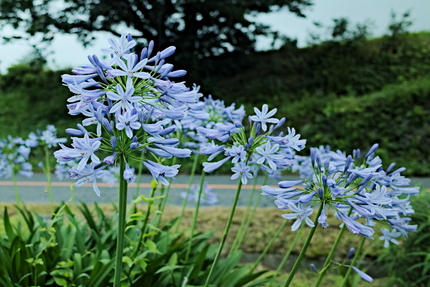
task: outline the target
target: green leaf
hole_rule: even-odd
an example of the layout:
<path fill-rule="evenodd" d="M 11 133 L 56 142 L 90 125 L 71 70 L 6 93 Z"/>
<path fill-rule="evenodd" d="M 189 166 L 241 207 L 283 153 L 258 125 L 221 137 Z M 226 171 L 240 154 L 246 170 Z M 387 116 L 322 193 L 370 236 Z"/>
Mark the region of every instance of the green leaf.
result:
<path fill-rule="evenodd" d="M 154 273 L 157 274 L 162 273 L 167 271 L 171 271 L 177 269 L 181 269 L 184 267 L 182 266 L 174 265 L 176 266 L 165 266 L 161 268 L 157 271 Z"/>
<path fill-rule="evenodd" d="M 7 211 L 7 207 L 5 207 L 4 212 L 4 218 L 3 216 L 4 225 L 6 233 L 6 234 L 10 242 L 16 237 L 16 234 L 13 229 L 12 225 L 11 225 L 9 216 Z"/>
<path fill-rule="evenodd" d="M 161 253 L 157 248 L 157 245 L 151 240 L 147 240 L 145 243 L 145 245 L 148 249 L 150 252 L 158 254 L 162 254 Z"/>
<path fill-rule="evenodd" d="M 67 286 L 67 282 L 66 280 L 62 278 L 54 277 L 54 280 L 57 285 L 62 286 Z"/>
<path fill-rule="evenodd" d="M 88 284 L 88 287 L 97 287 L 102 286 L 102 283 L 105 279 L 106 281 L 108 277 L 112 277 L 112 273 L 115 262 L 115 258 L 114 258 L 111 260 L 100 269 L 97 273 L 90 277 L 90 280 Z"/>
<path fill-rule="evenodd" d="M 171 257 L 169 259 L 167 263 L 167 265 L 169 265 L 173 266 L 177 264 L 178 260 L 178 255 L 177 253 L 173 253 Z"/>

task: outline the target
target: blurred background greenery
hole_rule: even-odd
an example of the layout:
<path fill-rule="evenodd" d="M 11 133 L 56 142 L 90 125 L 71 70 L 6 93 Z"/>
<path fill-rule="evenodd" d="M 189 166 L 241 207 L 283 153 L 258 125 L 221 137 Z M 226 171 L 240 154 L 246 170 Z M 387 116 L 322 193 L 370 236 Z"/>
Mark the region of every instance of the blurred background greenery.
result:
<path fill-rule="evenodd" d="M 54 30 L 62 33 L 78 35 L 84 44 L 89 44 L 95 31 L 109 31 L 114 34 L 126 31 L 124 27 L 116 27 L 121 23 L 154 39 L 157 48 L 162 49 L 169 45 L 181 45 L 181 53 L 172 59 L 175 67 L 187 69 L 188 73 L 182 80 L 200 85 L 203 93 L 223 100 L 228 104 L 244 105 L 250 114 L 253 107 L 266 103 L 272 108 L 278 108 L 277 117 L 287 117 L 287 126 L 294 127 L 308 142 L 308 146 L 330 145 L 333 150 L 340 149 L 349 153 L 356 148 L 367 149 L 376 142 L 380 144 L 379 154 L 387 165 L 392 162 L 407 167 L 406 175 L 430 176 L 429 124 L 430 102 L 430 32 L 407 32 L 412 23 L 409 11 L 401 15 L 393 14 L 385 35 L 375 38 L 371 36 L 371 26 L 364 24 L 353 25 L 345 18 L 334 19 L 332 24 L 324 27 L 316 22 L 317 30 L 310 35 L 311 41 L 307 47 L 298 47 L 297 40 L 278 35 L 268 27 L 248 20 L 244 15 L 284 8 L 300 17 L 305 16 L 303 10 L 314 2 L 303 0 L 257 1 L 238 2 L 234 9 L 226 8 L 228 0 L 220 1 L 204 0 L 204 6 L 195 1 L 142 1 L 145 7 L 153 7 L 142 14 L 146 19 L 128 19 L 120 10 L 138 9 L 122 2 L 116 7 L 116 1 L 103 1 L 103 5 L 90 0 L 84 1 L 72 0 L 68 9 L 59 10 L 61 14 L 47 14 L 53 1 L 8 1 L 1 1 L 0 24 L 25 28 L 23 36 L 4 37 L 5 41 L 27 40 L 42 34 L 40 45 L 35 45 L 33 53 L 0 75 L 0 136 L 27 136 L 30 131 L 54 124 L 62 137 L 64 128 L 75 126 L 81 119 L 67 115 L 66 100 L 70 95 L 68 89 L 61 84 L 61 74 L 70 73 L 71 68 L 52 71 L 46 65 L 46 47 L 54 38 Z M 257 51 L 254 46 L 258 35 L 273 36 L 281 45 L 268 51 Z M 93 19 L 91 23 L 79 21 L 73 16 L 77 10 Z M 146 38 L 140 36 L 136 38 L 142 46 L 147 44 Z M 165 33 L 153 33 L 157 25 Z M 29 18 L 21 17 L 26 10 L 31 12 Z M 179 15 L 180 20 L 175 20 L 174 15 Z"/>

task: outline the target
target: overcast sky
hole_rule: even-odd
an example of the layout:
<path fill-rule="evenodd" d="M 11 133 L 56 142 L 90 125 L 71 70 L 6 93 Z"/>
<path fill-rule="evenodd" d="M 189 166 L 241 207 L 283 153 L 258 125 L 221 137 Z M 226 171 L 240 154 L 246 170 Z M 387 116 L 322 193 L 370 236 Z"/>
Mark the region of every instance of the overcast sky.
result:
<path fill-rule="evenodd" d="M 325 26 L 330 26 L 335 18 L 346 17 L 352 24 L 363 23 L 372 23 L 371 30 L 375 37 L 387 33 L 392 10 L 399 16 L 410 9 L 411 13 L 410 19 L 414 22 L 409 31 L 430 31 L 430 0 L 314 0 L 314 5 L 304 11 L 306 18 L 300 18 L 285 10 L 269 14 L 263 14 L 258 16 L 257 20 L 263 23 L 271 25 L 273 29 L 292 38 L 297 39 L 300 47 L 306 46 L 311 32 L 321 32 L 325 30 L 318 30 L 312 23 L 318 22 Z M 77 40 L 75 36 L 58 35 L 50 47 L 53 52 L 48 58 L 48 66 L 53 69 L 79 66 L 87 63 L 86 56 L 90 54 L 101 54 L 99 49 L 108 47 L 107 38 L 99 39 L 91 47 L 84 49 Z M 0 73 L 4 73 L 9 66 L 18 62 L 31 52 L 31 44 L 22 42 L 12 44 L 0 45 Z M 264 50 L 269 48 L 270 40 L 260 39 L 257 45 L 258 50 Z"/>

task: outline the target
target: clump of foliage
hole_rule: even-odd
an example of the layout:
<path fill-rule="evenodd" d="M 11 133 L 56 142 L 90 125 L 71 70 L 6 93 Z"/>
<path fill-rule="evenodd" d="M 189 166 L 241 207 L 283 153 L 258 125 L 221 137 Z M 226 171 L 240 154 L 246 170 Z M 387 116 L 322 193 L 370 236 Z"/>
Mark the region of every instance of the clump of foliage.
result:
<path fill-rule="evenodd" d="M 36 57 L 19 64 L 9 67 L 8 71 L 5 75 L 0 75 L 0 104 L 2 108 L 0 112 L 0 125 L 8 128 L 3 128 L 0 132 L 0 137 L 4 138 L 8 135 L 25 137 L 36 129 L 42 129 L 51 124 L 57 126 L 62 136 L 66 135 L 63 131 L 67 125 L 67 123 L 75 125 L 76 120 L 67 115 L 67 109 L 64 104 L 69 94 L 61 85 L 61 76 L 65 71 L 54 71 L 44 68 L 44 63 L 42 59 Z"/>
<path fill-rule="evenodd" d="M 68 205 L 62 204 L 51 218 L 32 213 L 25 208 L 17 208 L 23 219 L 16 224 L 11 223 L 6 207 L 3 214 L 4 232 L 0 237 L 0 285 L 5 287 L 28 286 L 112 286 L 117 232 L 117 220 L 114 213 L 106 214 L 97 204 L 93 213 L 84 203 L 78 207 L 82 215 L 77 215 Z M 125 253 L 123 259 L 125 265 L 123 282 L 130 286 L 183 286 L 180 284 L 198 285 L 207 277 L 208 267 L 212 262 L 217 246 L 207 244 L 212 232 L 199 233 L 190 239 L 181 232 L 173 232 L 174 219 L 158 229 L 150 224 L 141 250 L 137 254 L 133 253 L 137 240 L 140 236 L 138 231 L 143 217 L 142 213 L 138 212 L 129 216 L 127 223 Z M 222 260 L 211 283 L 221 286 L 260 286 L 269 279 L 257 279 L 265 272 L 247 273 L 249 266 L 238 266 L 242 252 L 238 252 Z M 184 260 L 189 239 L 193 241 L 189 261 Z M 181 282 L 185 276 L 188 282 Z"/>
<path fill-rule="evenodd" d="M 347 150 L 352 146 L 357 146 L 361 148 L 366 148 L 374 142 L 380 143 L 382 147 L 379 151 L 381 158 L 388 160 L 388 153 L 390 160 L 398 165 L 407 167 L 407 173 L 419 176 L 424 176 L 430 173 L 429 163 L 430 157 L 427 147 L 430 143 L 430 125 L 427 120 L 430 115 L 430 105 L 428 100 L 430 96 L 430 85 L 429 76 L 421 78 L 400 84 L 389 85 L 380 91 L 360 96 L 346 96 L 333 99 L 329 101 L 320 101 L 316 98 L 310 97 L 303 98 L 301 102 L 294 103 L 287 108 L 291 117 L 291 122 L 296 126 L 300 126 L 300 132 L 309 139 L 308 143 L 312 146 L 329 143 L 333 146 L 342 150 Z"/>

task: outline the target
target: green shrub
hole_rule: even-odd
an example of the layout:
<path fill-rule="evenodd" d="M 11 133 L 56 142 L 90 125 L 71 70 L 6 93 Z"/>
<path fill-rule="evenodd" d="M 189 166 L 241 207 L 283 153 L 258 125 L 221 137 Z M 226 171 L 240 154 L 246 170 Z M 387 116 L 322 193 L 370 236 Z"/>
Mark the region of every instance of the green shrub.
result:
<path fill-rule="evenodd" d="M 12 224 L 7 209 L 4 210 L 3 219 L 4 233 L 0 235 L 0 283 L 1 287 L 52 286 L 83 286 L 87 287 L 112 286 L 116 246 L 117 226 L 115 213 L 105 213 L 97 204 L 92 212 L 84 203 L 78 207 L 81 213 L 78 217 L 68 206 L 63 204 L 56 211 L 52 217 L 44 217 L 30 212 L 26 209 L 17 208 L 22 217 L 16 224 Z M 141 229 L 143 216 L 140 212 L 130 215 L 127 222 L 124 258 L 123 286 L 182 286 L 185 276 L 189 287 L 199 285 L 206 279 L 218 246 L 207 244 L 213 232 L 198 233 L 192 238 L 185 236 L 184 232 L 173 232 L 174 219 L 158 229 L 153 224 L 148 224 L 143 235 L 143 245 L 136 243 L 141 237 L 137 231 Z M 222 287 L 245 286 L 261 286 L 270 280 L 270 276 L 266 278 L 259 278 L 265 271 L 250 274 L 248 265 L 242 266 L 238 264 L 241 257 L 241 250 L 219 261 L 219 265 L 209 283 Z M 191 239 L 191 253 L 186 261 L 187 246 Z"/>
<path fill-rule="evenodd" d="M 405 83 L 386 86 L 383 90 L 359 97 L 351 96 L 346 96 L 330 100 L 319 100 L 313 97 L 306 97 L 301 100 L 282 110 L 285 115 L 290 118 L 290 122 L 306 140 L 309 147 L 329 144 L 334 149 L 339 149 L 349 153 L 356 148 L 366 150 L 375 143 L 379 143 L 378 155 L 386 162 L 394 162 L 399 166 L 407 167 L 406 174 L 419 176 L 430 175 L 430 152 L 428 148 L 430 144 L 430 76 L 422 78 Z"/>
<path fill-rule="evenodd" d="M 56 126 L 60 136 L 65 136 L 64 130 L 68 127 L 73 127 L 80 121 L 75 117 L 69 116 L 66 104 L 70 93 L 66 87 L 62 86 L 61 81 L 61 75 L 68 72 L 45 70 L 40 66 L 29 63 L 25 63 L 10 67 L 7 74 L 0 76 L 0 106 L 2 107 L 0 111 L 0 126 L 3 127 L 0 131 L 0 139 L 9 135 L 25 137 L 31 132 L 37 129 L 45 129 L 48 124 L 52 124 Z"/>

